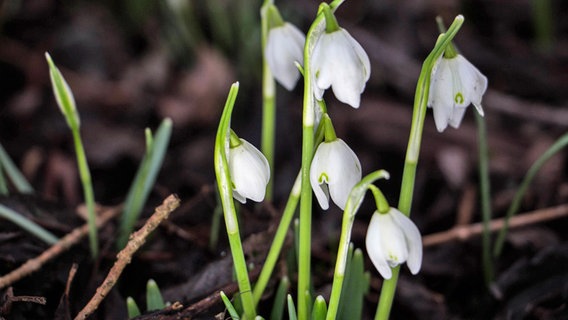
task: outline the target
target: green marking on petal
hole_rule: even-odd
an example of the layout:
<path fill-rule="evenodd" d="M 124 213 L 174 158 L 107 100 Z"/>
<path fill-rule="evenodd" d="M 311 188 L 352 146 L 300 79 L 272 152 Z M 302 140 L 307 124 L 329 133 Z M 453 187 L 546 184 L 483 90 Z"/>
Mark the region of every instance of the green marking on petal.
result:
<path fill-rule="evenodd" d="M 463 104 L 464 100 L 464 98 L 461 92 L 459 92 L 455 95 L 454 99 L 455 103 L 459 104 Z"/>
<path fill-rule="evenodd" d="M 318 183 L 321 184 L 325 182 L 323 181 L 329 182 L 329 178 L 327 174 L 326 173 L 322 173 L 319 177 L 318 179 Z"/>

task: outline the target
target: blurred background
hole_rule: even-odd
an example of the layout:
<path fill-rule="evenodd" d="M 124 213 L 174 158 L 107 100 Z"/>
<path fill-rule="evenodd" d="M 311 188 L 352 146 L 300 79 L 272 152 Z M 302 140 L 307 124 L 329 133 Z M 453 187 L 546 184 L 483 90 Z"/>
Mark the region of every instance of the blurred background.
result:
<path fill-rule="evenodd" d="M 67 80 L 75 96 L 82 123 L 82 134 L 93 177 L 96 201 L 109 206 L 123 202 L 145 148 L 144 128 L 156 129 L 162 118 L 171 117 L 175 128 L 163 167 L 148 204 L 147 215 L 168 193 L 177 193 L 185 202 L 137 258 L 132 268 L 101 313 L 101 318 L 124 314 L 123 300 L 128 295 L 143 297 L 143 287 L 148 277 L 154 277 L 170 299 L 189 304 L 231 280 L 222 277 L 203 287 L 188 287 L 201 272 L 223 273 L 210 266 L 223 259 L 227 246 L 222 232 L 218 246 L 211 250 L 208 245 L 213 213 L 216 206 L 213 163 L 214 135 L 229 87 L 235 80 L 241 83 L 232 125 L 238 135 L 259 146 L 261 122 L 260 0 L 134 0 L 112 1 L 0 0 L 0 142 L 37 190 L 35 201 L 71 210 L 83 201 L 70 133 L 52 95 L 44 52 L 49 52 Z M 351 146 L 362 162 L 363 174 L 382 168 L 391 172 L 391 181 L 380 184 L 390 202 L 396 204 L 410 124 L 415 87 L 422 63 L 438 37 L 435 19 L 439 14 L 449 26 L 456 14 L 463 14 L 466 21 L 454 41 L 460 52 L 490 79 L 483 102 L 488 131 L 494 216 L 502 217 L 528 168 L 568 127 L 568 2 L 559 0 L 470 0 L 394 1 L 349 0 L 336 12 L 339 23 L 367 50 L 373 68 L 358 111 L 335 100 L 331 93 L 325 96 L 337 134 Z M 523 318 L 568 319 L 568 254 L 567 219 L 525 227 L 510 234 L 504 256 L 497 263 L 497 283 L 491 292 L 482 283 L 480 237 L 426 248 L 423 268 L 419 276 L 411 277 L 404 270 L 392 319 Z M 477 132 L 471 107 L 460 128 L 437 133 L 430 111 L 427 115 L 412 216 L 424 235 L 479 221 Z M 300 83 L 291 93 L 278 86 L 276 158 L 274 171 L 275 193 L 272 210 L 250 204 L 242 207 L 244 239 L 275 226 L 300 165 L 302 90 Z M 565 151 L 548 162 L 531 185 L 521 212 L 556 206 L 568 201 L 567 160 Z M 314 278 L 316 291 L 328 294 L 341 213 L 336 207 L 325 214 L 315 205 L 313 257 L 325 272 Z M 32 280 L 19 284 L 20 294 L 53 296 L 57 302 L 70 262 L 86 258 L 86 245 L 50 267 L 57 276 L 33 293 Z M 276 1 L 283 17 L 306 33 L 320 3 L 316 1 Z M 40 243 L 22 247 L 19 256 L 10 255 L 15 245 L 10 239 L 0 242 L 2 273 L 44 250 Z M 352 238 L 357 247 L 363 247 L 366 228 L 373 210 L 371 203 L 363 205 Z M 366 315 L 373 315 L 381 279 L 367 260 L 372 279 Z M 58 304 L 45 307 L 24 307 L 13 314 L 52 318 Z M 79 293 L 70 310 L 74 310 L 91 295 Z M 94 291 L 96 277 L 85 271 L 84 280 Z M 102 233 L 110 244 L 114 228 Z M 114 261 L 110 251 L 101 266 Z M 219 311 L 220 302 L 207 311 Z"/>

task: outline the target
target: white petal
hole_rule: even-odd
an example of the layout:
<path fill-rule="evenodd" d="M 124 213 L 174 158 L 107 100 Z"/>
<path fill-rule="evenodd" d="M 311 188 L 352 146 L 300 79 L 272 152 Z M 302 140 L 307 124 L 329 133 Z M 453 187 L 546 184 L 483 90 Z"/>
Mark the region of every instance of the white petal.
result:
<path fill-rule="evenodd" d="M 229 168 L 232 181 L 234 185 L 234 197 L 241 202 L 242 198 L 247 198 L 257 202 L 263 201 L 266 190 L 266 186 L 270 178 L 270 170 L 268 162 L 262 153 L 246 140 L 240 139 L 242 144 L 229 150 Z"/>
<path fill-rule="evenodd" d="M 386 260 L 386 257 L 382 247 L 382 243 L 381 238 L 379 225 L 380 225 L 379 213 L 375 212 L 372 217 L 367 231 L 366 238 L 366 248 L 370 259 L 375 267 L 384 279 L 389 279 L 392 277 L 392 273 L 391 269 Z"/>
<path fill-rule="evenodd" d="M 415 224 L 405 215 L 396 209 L 392 207 L 389 213 L 402 230 L 406 239 L 408 250 L 408 254 L 407 265 L 410 270 L 412 274 L 417 274 L 421 267 L 423 251 L 422 244 L 421 236 L 419 231 Z"/>
<path fill-rule="evenodd" d="M 295 62 L 303 63 L 303 50 L 305 37 L 301 31 L 290 23 L 286 23 L 282 26 L 273 28 L 269 31 L 267 41 L 265 52 L 267 62 L 276 80 L 288 90 L 292 90 L 300 76 L 300 73 L 295 64 Z"/>
<path fill-rule="evenodd" d="M 336 50 L 336 43 L 334 42 L 335 36 L 332 34 L 323 33 L 318 39 L 315 44 L 311 59 L 312 63 L 313 77 L 314 82 L 313 84 L 315 89 L 314 93 L 319 100 L 321 100 L 324 90 L 328 89 L 332 84 L 334 75 L 333 70 L 334 59 L 335 53 L 333 55 L 329 52 L 335 52 L 331 50 Z"/>
<path fill-rule="evenodd" d="M 482 97 L 485 92 L 487 88 L 488 82 L 487 78 L 472 64 L 464 57 L 458 54 L 458 59 L 460 60 L 461 72 L 465 84 L 466 80 L 467 82 L 468 92 L 469 98 L 471 102 L 476 108 L 479 114 L 483 116 L 484 114 L 481 104 Z"/>
<path fill-rule="evenodd" d="M 467 109 L 462 107 L 457 107 L 453 109 L 448 122 L 451 127 L 457 128 L 459 127 Z"/>
<path fill-rule="evenodd" d="M 448 120 L 450 119 L 454 105 L 452 93 L 453 82 L 452 79 L 452 73 L 446 59 L 441 59 L 435 73 L 432 74 L 431 79 L 431 87 L 429 95 L 430 95 L 429 100 L 433 109 L 435 123 L 438 131 L 441 132 L 445 130 L 448 124 Z"/>
<path fill-rule="evenodd" d="M 453 108 L 459 107 L 466 108 L 470 103 L 470 98 L 469 91 L 468 87 L 469 79 L 463 77 L 463 73 L 464 69 L 460 59 L 458 59 L 459 55 L 454 58 L 449 59 L 445 58 L 441 61 L 445 61 L 447 66 L 451 73 L 450 77 L 452 82 L 451 89 Z"/>
<path fill-rule="evenodd" d="M 427 106 L 432 108 L 434 104 L 437 99 L 436 98 L 434 93 L 436 88 L 439 84 L 440 79 L 437 75 L 439 65 L 442 59 L 441 55 L 434 65 L 431 72 L 430 81 L 429 93 Z"/>
<path fill-rule="evenodd" d="M 315 46 L 312 58 L 313 64 L 314 93 L 319 100 L 324 93 L 321 91 L 331 87 L 337 99 L 358 109 L 360 102 L 360 95 L 364 90 L 366 82 L 370 76 L 370 60 L 361 45 L 344 29 L 339 30 L 331 33 L 325 33 L 320 36 Z"/>
<path fill-rule="evenodd" d="M 361 180 L 361 165 L 356 155 L 343 140 L 338 139 L 332 142 L 324 142 L 319 145 L 313 158 L 310 170 L 310 182 L 322 209 L 326 210 L 329 206 L 329 199 L 328 190 L 334 203 L 343 210 L 350 192 L 354 185 Z M 327 188 L 320 185 L 327 182 Z"/>
<path fill-rule="evenodd" d="M 313 190 L 319 203 L 323 210 L 327 210 L 329 207 L 329 198 L 327 186 L 323 182 L 327 183 L 327 179 L 324 177 L 327 176 L 327 170 L 326 163 L 329 156 L 329 148 L 321 148 L 321 143 L 315 152 L 310 168 L 310 183 Z M 320 179 L 322 183 L 320 185 Z"/>
<path fill-rule="evenodd" d="M 378 226 L 381 237 L 383 251 L 388 264 L 392 267 L 394 267 L 405 262 L 408 256 L 408 249 L 404 233 L 399 226 L 394 220 L 390 212 L 386 214 L 379 214 L 378 219 L 380 222 Z"/>
<path fill-rule="evenodd" d="M 240 202 L 240 203 L 245 204 L 246 202 L 246 198 L 239 194 L 240 193 L 236 190 L 233 190 L 233 198 Z"/>
<path fill-rule="evenodd" d="M 331 197 L 334 202 L 339 208 L 344 209 L 349 195 L 352 189 L 361 179 L 362 173 L 360 161 L 352 150 L 343 140 L 337 139 L 334 143 L 334 148 L 329 160 L 328 169 L 332 174 L 328 183 Z"/>

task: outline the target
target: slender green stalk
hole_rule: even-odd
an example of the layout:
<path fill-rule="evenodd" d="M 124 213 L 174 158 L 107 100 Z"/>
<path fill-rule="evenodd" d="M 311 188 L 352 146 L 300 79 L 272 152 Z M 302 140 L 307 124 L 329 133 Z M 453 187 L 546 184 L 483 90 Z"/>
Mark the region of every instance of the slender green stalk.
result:
<path fill-rule="evenodd" d="M 478 131 L 479 159 L 479 169 L 480 191 L 483 226 L 482 237 L 482 256 L 484 276 L 486 285 L 489 286 L 493 279 L 493 264 L 491 254 L 491 244 L 490 223 L 492 216 L 491 207 L 490 184 L 488 158 L 487 131 L 484 118 L 476 112 L 475 115 Z"/>
<path fill-rule="evenodd" d="M 94 194 L 90 172 L 87 162 L 83 145 L 80 134 L 80 121 L 72 91 L 59 70 L 55 65 L 48 53 L 45 54 L 49 67 L 50 77 L 55 98 L 60 109 L 65 118 L 68 125 L 72 132 L 78 167 L 88 214 L 87 216 L 89 232 L 89 238 L 91 253 L 93 258 L 98 257 L 98 239 L 96 221 Z"/>
<path fill-rule="evenodd" d="M 273 6 L 273 1 L 269 0 L 265 0 L 261 10 L 261 34 L 262 56 L 262 86 L 263 108 L 262 125 L 261 150 L 267 159 L 270 169 L 274 170 L 275 131 L 276 123 L 276 87 L 275 80 L 269 67 L 265 55 L 268 32 L 268 16 L 267 11 L 272 4 Z M 270 180 L 267 186 L 265 199 L 272 202 L 273 190 L 273 179 Z"/>
<path fill-rule="evenodd" d="M 240 237 L 238 221 L 233 198 L 232 184 L 225 150 L 230 133 L 229 129 L 231 115 L 239 88 L 238 82 L 232 85 L 221 118 L 216 137 L 214 156 L 214 161 L 218 187 L 224 214 L 226 227 L 239 289 L 244 312 L 247 319 L 254 319 L 256 316 L 255 306 L 253 297 L 245 258 Z"/>
<path fill-rule="evenodd" d="M 300 320 L 307 320 L 310 314 L 308 305 L 310 300 L 303 297 L 309 297 L 310 288 L 311 258 L 311 246 L 312 192 L 309 177 L 309 173 L 314 147 L 314 130 L 315 112 L 314 108 L 315 100 L 312 87 L 311 56 L 318 37 L 324 32 L 325 26 L 325 16 L 319 9 L 318 14 L 307 33 L 304 51 L 304 85 L 303 108 L 302 151 L 301 174 L 301 184 L 299 240 L 298 279 L 298 316 Z M 332 10 L 335 10 L 344 0 L 336 0 L 331 3 Z"/>
<path fill-rule="evenodd" d="M 12 222 L 36 237 L 41 240 L 50 245 L 55 244 L 59 239 L 51 233 L 35 223 L 21 215 L 17 212 L 5 206 L 0 204 L 0 218 L 2 218 Z"/>
<path fill-rule="evenodd" d="M 331 294 L 328 307 L 326 320 L 332 320 L 336 319 L 341 295 L 347 262 L 352 229 L 356 214 L 363 200 L 365 193 L 372 185 L 372 183 L 379 179 L 389 179 L 389 173 L 383 170 L 379 170 L 366 175 L 361 181 L 355 185 L 351 191 L 345 206 L 342 223 L 342 228 L 339 242 Z"/>
<path fill-rule="evenodd" d="M 90 171 L 88 166 L 84 149 L 78 128 L 74 129 L 72 127 L 72 132 L 80 178 L 83 188 L 85 201 L 88 214 L 89 239 L 91 251 L 93 258 L 98 257 L 98 242 L 95 207 L 94 193 Z"/>
<path fill-rule="evenodd" d="M 273 270 L 278 260 L 279 255 L 283 245 L 287 231 L 293 218 L 300 198 L 301 182 L 301 171 L 295 181 L 287 202 L 281 219 L 276 232 L 272 243 L 258 279 L 255 285 L 253 293 L 255 300 L 255 304 L 257 304 L 262 296 Z M 321 121 L 317 131 L 314 143 L 317 145 L 323 140 L 324 132 L 323 126 L 324 121 Z M 325 112 L 326 108 L 323 102 L 318 106 Z M 324 114 L 324 119 L 329 117 Z"/>
<path fill-rule="evenodd" d="M 301 182 L 299 174 L 296 179 L 293 187 L 285 207 L 281 220 L 279 224 L 266 259 L 262 267 L 262 270 L 254 287 L 253 294 L 256 307 L 261 298 L 267 285 L 275 265 L 277 263 L 280 252 L 285 240 L 287 231 L 294 216 L 295 211 L 300 198 Z"/>
<path fill-rule="evenodd" d="M 436 45 L 432 51 L 425 60 L 417 83 L 410 135 L 405 160 L 400 196 L 398 205 L 398 209 L 404 214 L 409 216 L 411 211 L 416 172 L 426 113 L 429 92 L 431 72 L 437 59 L 441 56 L 461 27 L 464 20 L 463 16 L 458 15 L 445 34 L 440 35 Z M 399 273 L 399 267 L 394 267 L 391 279 L 385 280 L 382 287 L 378 308 L 375 319 L 388 319 L 391 309 Z"/>
<path fill-rule="evenodd" d="M 536 160 L 527 172 L 515 194 L 511 204 L 506 214 L 503 227 L 500 231 L 495 242 L 493 253 L 494 257 L 498 257 L 502 251 L 506 235 L 508 230 L 510 218 L 518 212 L 523 198 L 530 184 L 542 166 L 552 157 L 568 145 L 568 132 L 556 140 L 557 141 Z"/>
<path fill-rule="evenodd" d="M 30 194 L 34 192 L 33 188 L 28 182 L 23 175 L 18 169 L 9 156 L 1 144 L 0 145 L 0 166 L 6 174 L 6 175 L 11 181 L 19 193 Z"/>
<path fill-rule="evenodd" d="M 391 279 L 383 281 L 383 283 L 379 301 L 379 307 L 376 312 L 374 320 L 382 320 L 389 319 L 390 313 L 394 299 L 397 283 L 396 278 L 397 280 L 399 275 L 400 269 L 400 264 L 392 269 L 392 275 Z M 392 279 L 396 279 L 393 282 Z"/>

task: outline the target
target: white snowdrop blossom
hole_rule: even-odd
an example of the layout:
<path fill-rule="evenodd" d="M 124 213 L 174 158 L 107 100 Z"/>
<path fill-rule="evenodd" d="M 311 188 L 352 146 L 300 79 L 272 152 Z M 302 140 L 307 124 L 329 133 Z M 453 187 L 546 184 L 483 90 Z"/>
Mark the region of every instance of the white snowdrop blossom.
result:
<path fill-rule="evenodd" d="M 391 268 L 406 262 L 412 274 L 417 274 L 420 269 L 422 261 L 422 244 L 420 232 L 414 223 L 406 216 L 396 209 L 391 207 L 387 213 L 380 213 L 376 210 L 372 217 L 366 235 L 366 248 L 369 256 L 372 262 L 384 279 L 389 279 L 393 276 Z"/>
<path fill-rule="evenodd" d="M 339 28 L 338 30 L 330 33 L 324 32 L 318 39 L 313 50 L 313 54 L 311 59 L 312 79 L 314 79 L 314 93 L 318 101 L 322 99 L 324 91 L 331 86 L 334 94 L 339 101 L 350 105 L 355 108 L 358 108 L 360 104 L 360 97 L 370 76 L 370 61 L 366 53 L 360 44 L 343 28 Z"/>
<path fill-rule="evenodd" d="M 488 80 L 481 72 L 466 59 L 462 56 L 458 54 L 453 58 L 440 57 L 432 71 L 431 77 L 428 106 L 433 108 L 435 123 L 438 131 L 441 132 L 447 128 L 448 124 L 454 128 L 458 128 L 462 120 L 466 110 L 470 103 L 474 105 L 478 113 L 482 116 L 484 115 L 481 103 L 482 97 L 487 88 Z"/>
<path fill-rule="evenodd" d="M 270 177 L 270 170 L 268 162 L 264 155 L 255 147 L 244 139 L 239 139 L 242 143 L 235 147 L 229 148 L 229 152 L 228 159 L 230 176 L 233 184 L 233 197 L 241 203 L 246 203 L 247 198 L 257 202 L 261 201 L 265 198 L 266 187 Z"/>
<path fill-rule="evenodd" d="M 360 181 L 362 174 L 360 161 L 355 154 L 344 141 L 339 138 L 331 142 L 322 142 L 318 147 L 313 158 L 310 169 L 310 181 L 312 188 L 321 207 L 325 210 L 329 209 L 329 196 L 337 206 L 343 210 L 350 192 L 354 185 Z"/>
<path fill-rule="evenodd" d="M 283 87 L 290 91 L 293 89 L 300 76 L 300 73 L 295 63 L 303 64 L 303 53 L 305 40 L 305 36 L 296 26 L 286 22 L 280 26 L 271 28 L 268 33 L 265 51 L 265 58 L 274 77 Z"/>

